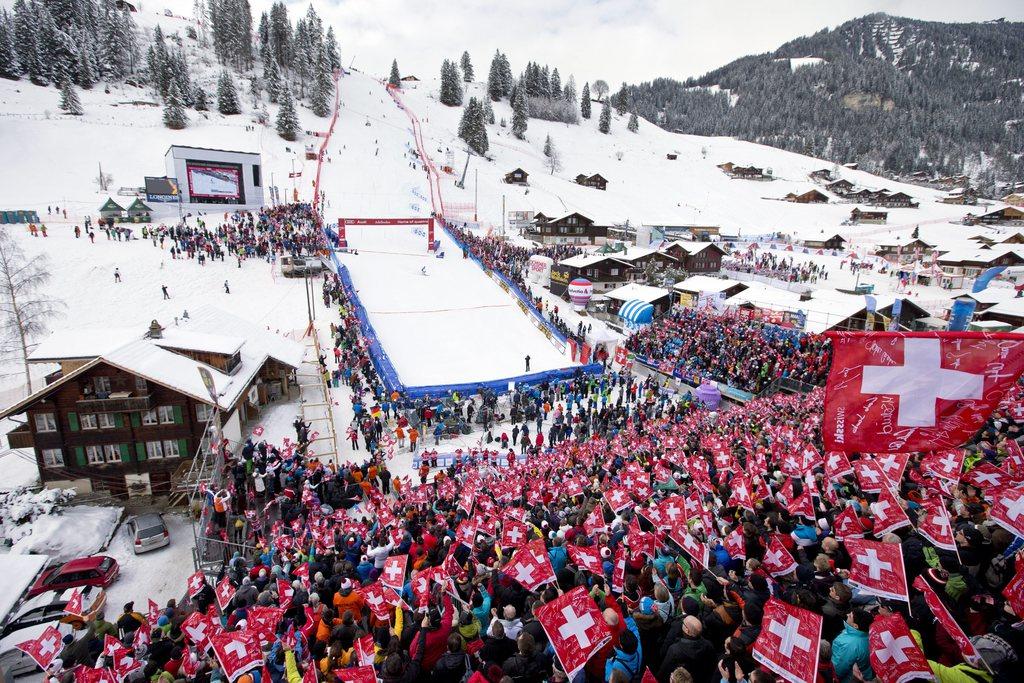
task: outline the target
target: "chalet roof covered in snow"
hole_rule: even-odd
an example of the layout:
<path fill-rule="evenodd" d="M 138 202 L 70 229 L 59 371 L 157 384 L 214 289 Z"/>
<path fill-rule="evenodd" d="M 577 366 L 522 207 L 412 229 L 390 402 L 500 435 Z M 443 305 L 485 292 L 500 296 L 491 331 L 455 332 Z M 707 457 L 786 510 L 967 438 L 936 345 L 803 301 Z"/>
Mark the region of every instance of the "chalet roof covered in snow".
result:
<path fill-rule="evenodd" d="M 142 338 L 146 332 L 144 328 L 133 327 L 129 328 L 89 328 L 67 329 L 55 331 L 46 339 L 37 345 L 27 358 L 31 362 L 58 362 L 64 360 L 88 359 L 100 356 L 128 343 Z"/>
<path fill-rule="evenodd" d="M 726 278 L 720 278 L 703 275 L 693 275 L 673 285 L 673 289 L 680 291 L 717 293 L 728 289 L 738 284 L 746 284 L 739 281 Z"/>
<path fill-rule="evenodd" d="M 652 303 L 662 298 L 670 295 L 669 291 L 662 288 L 644 285 L 637 283 L 630 283 L 604 293 L 604 296 L 621 301 L 639 300 L 648 303 Z"/>

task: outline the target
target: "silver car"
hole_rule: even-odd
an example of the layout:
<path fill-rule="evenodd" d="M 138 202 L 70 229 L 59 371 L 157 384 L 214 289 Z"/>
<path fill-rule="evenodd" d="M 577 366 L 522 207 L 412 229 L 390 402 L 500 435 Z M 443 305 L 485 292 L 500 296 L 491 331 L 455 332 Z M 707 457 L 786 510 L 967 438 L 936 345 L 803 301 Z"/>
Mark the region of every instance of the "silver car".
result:
<path fill-rule="evenodd" d="M 133 551 L 137 554 L 170 545 L 169 531 L 161 515 L 156 513 L 149 513 L 131 517 L 126 523 L 129 535 L 133 545 Z"/>

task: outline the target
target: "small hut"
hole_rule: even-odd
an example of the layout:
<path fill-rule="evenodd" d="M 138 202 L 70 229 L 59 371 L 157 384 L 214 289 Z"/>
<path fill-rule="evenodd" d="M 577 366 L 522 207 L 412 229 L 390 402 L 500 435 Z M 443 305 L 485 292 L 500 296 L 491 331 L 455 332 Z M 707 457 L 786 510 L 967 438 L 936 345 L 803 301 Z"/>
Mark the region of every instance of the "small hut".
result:
<path fill-rule="evenodd" d="M 125 211 L 126 210 L 111 198 L 107 198 L 109 199 L 100 207 L 99 212 L 101 219 L 108 220 L 119 220 L 123 218 Z"/>
<path fill-rule="evenodd" d="M 136 223 L 146 223 L 151 222 L 152 209 L 137 197 L 127 209 L 128 221 Z"/>

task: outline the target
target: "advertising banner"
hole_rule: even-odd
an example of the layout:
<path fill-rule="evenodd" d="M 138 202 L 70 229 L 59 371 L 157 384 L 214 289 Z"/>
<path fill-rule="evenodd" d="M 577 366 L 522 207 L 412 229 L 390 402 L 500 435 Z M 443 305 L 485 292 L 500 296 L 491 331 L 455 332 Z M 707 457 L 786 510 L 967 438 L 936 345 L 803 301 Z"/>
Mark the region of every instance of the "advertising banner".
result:
<path fill-rule="evenodd" d="M 550 278 L 550 291 L 552 295 L 559 296 L 565 296 L 569 283 L 572 280 L 571 271 L 568 267 L 557 265 L 553 265 L 551 269 Z"/>

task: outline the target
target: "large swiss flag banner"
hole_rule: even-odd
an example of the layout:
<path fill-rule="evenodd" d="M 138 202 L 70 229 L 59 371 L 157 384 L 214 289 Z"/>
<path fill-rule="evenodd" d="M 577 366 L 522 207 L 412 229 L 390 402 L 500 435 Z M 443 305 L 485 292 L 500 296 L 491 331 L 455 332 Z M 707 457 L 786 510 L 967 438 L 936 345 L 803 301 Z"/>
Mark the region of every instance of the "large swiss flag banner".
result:
<path fill-rule="evenodd" d="M 773 597 L 765 604 L 761 631 L 753 647 L 753 658 L 791 683 L 803 683 L 816 680 L 823 617 L 810 611 L 790 605 Z"/>
<path fill-rule="evenodd" d="M 850 584 L 860 588 L 862 592 L 886 598 L 908 601 L 908 591 L 901 544 L 886 543 L 850 538 L 844 542 L 852 561 L 849 578 Z"/>
<path fill-rule="evenodd" d="M 970 332 L 827 332 L 833 346 L 833 361 L 827 384 L 822 430 L 826 451 L 863 452 L 909 452 L 938 451 L 957 448 L 975 434 L 1024 371 L 1024 340 L 1017 334 Z"/>
<path fill-rule="evenodd" d="M 571 678 L 583 668 L 587 661 L 611 639 L 611 632 L 595 602 L 584 587 L 580 586 L 566 593 L 537 609 L 536 616 L 548 637 L 565 672 Z"/>
<path fill-rule="evenodd" d="M 882 683 L 906 683 L 913 680 L 928 680 L 933 678 L 930 666 L 925 656 L 915 642 L 905 621 L 899 613 L 876 617 L 869 628 L 869 657 L 872 668 Z"/>

